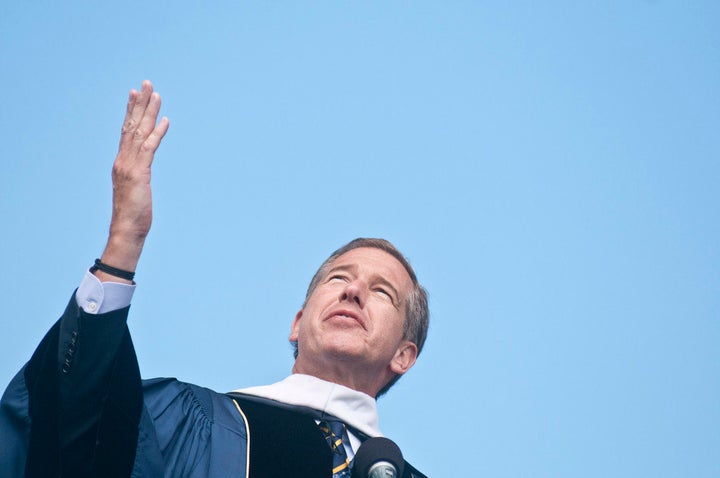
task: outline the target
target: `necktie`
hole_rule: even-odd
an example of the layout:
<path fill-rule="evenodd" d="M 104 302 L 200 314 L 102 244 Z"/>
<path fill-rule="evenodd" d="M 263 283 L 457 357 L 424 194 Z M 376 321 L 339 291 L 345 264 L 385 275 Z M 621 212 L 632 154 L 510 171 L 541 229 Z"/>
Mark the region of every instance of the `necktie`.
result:
<path fill-rule="evenodd" d="M 349 463 L 343 442 L 347 442 L 349 447 L 349 439 L 344 424 L 339 421 L 320 421 L 319 426 L 324 435 L 326 440 L 332 451 L 333 461 L 333 478 L 349 478 L 351 474 Z"/>

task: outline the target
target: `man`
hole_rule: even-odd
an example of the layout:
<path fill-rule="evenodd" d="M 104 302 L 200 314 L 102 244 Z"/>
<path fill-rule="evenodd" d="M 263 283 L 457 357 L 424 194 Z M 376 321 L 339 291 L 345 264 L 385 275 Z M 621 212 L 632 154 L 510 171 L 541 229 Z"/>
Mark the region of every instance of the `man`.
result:
<path fill-rule="evenodd" d="M 356 239 L 334 253 L 318 270 L 308 288 L 305 302 L 293 321 L 289 338 L 296 348 L 293 375 L 276 384 L 223 394 L 169 378 L 141 381 L 132 342 L 125 323 L 134 286 L 133 277 L 152 219 L 150 178 L 153 156 L 170 125 L 166 117 L 157 121 L 161 100 L 146 80 L 139 91 L 131 90 L 118 153 L 113 168 L 113 211 L 108 241 L 102 256 L 88 272 L 60 320 L 50 330 L 22 371 L 14 378 L 3 397 L 0 418 L 3 446 L 0 452 L 0 467 L 7 476 L 51 476 L 286 477 L 350 476 L 352 458 L 367 438 L 380 436 L 375 399 L 413 366 L 426 338 L 428 316 L 426 295 L 407 261 L 389 242 L 379 239 Z M 405 477 L 423 477 L 413 466 L 401 462 Z"/>

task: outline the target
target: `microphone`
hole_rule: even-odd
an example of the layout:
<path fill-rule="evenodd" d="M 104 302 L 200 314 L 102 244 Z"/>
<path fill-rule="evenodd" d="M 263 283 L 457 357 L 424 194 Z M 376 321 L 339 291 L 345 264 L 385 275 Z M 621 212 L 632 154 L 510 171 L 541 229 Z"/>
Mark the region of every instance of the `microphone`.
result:
<path fill-rule="evenodd" d="M 399 448 L 392 440 L 382 437 L 374 437 L 363 442 L 355 455 L 352 473 L 352 478 L 400 478 L 404 470 L 404 460 L 401 452 Z"/>

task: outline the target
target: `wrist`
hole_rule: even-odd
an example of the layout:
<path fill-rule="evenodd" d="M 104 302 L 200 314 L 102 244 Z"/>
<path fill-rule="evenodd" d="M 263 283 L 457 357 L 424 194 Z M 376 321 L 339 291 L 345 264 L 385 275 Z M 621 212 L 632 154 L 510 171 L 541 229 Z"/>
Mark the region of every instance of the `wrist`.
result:
<path fill-rule="evenodd" d="M 100 258 L 101 263 L 108 265 L 115 269 L 123 271 L 134 272 L 137 267 L 144 243 L 144 238 L 139 238 L 136 236 L 121 235 L 116 233 L 111 233 L 104 251 Z M 133 279 L 127 279 L 108 273 L 108 270 L 97 269 L 91 272 L 102 282 L 119 282 L 131 284 Z"/>
<path fill-rule="evenodd" d="M 96 259 L 93 266 L 90 268 L 90 272 L 94 274 L 97 272 L 102 272 L 108 275 L 134 283 L 133 279 L 135 275 L 135 271 L 130 271 L 117 268 L 109 264 L 103 262 L 99 259 Z"/>

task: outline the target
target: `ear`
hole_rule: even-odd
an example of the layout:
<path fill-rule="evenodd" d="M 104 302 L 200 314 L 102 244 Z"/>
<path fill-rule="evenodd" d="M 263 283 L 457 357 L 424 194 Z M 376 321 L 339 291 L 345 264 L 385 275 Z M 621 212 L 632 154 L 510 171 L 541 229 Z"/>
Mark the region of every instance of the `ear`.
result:
<path fill-rule="evenodd" d="M 302 316 L 303 310 L 301 309 L 296 315 L 291 326 L 291 331 L 289 337 L 289 341 L 295 342 L 298 340 L 300 328 L 300 320 Z"/>
<path fill-rule="evenodd" d="M 418 352 L 417 345 L 410 341 L 403 341 L 398 348 L 393 358 L 390 363 L 390 368 L 393 373 L 401 375 L 407 372 L 414 364 L 417 358 Z"/>

